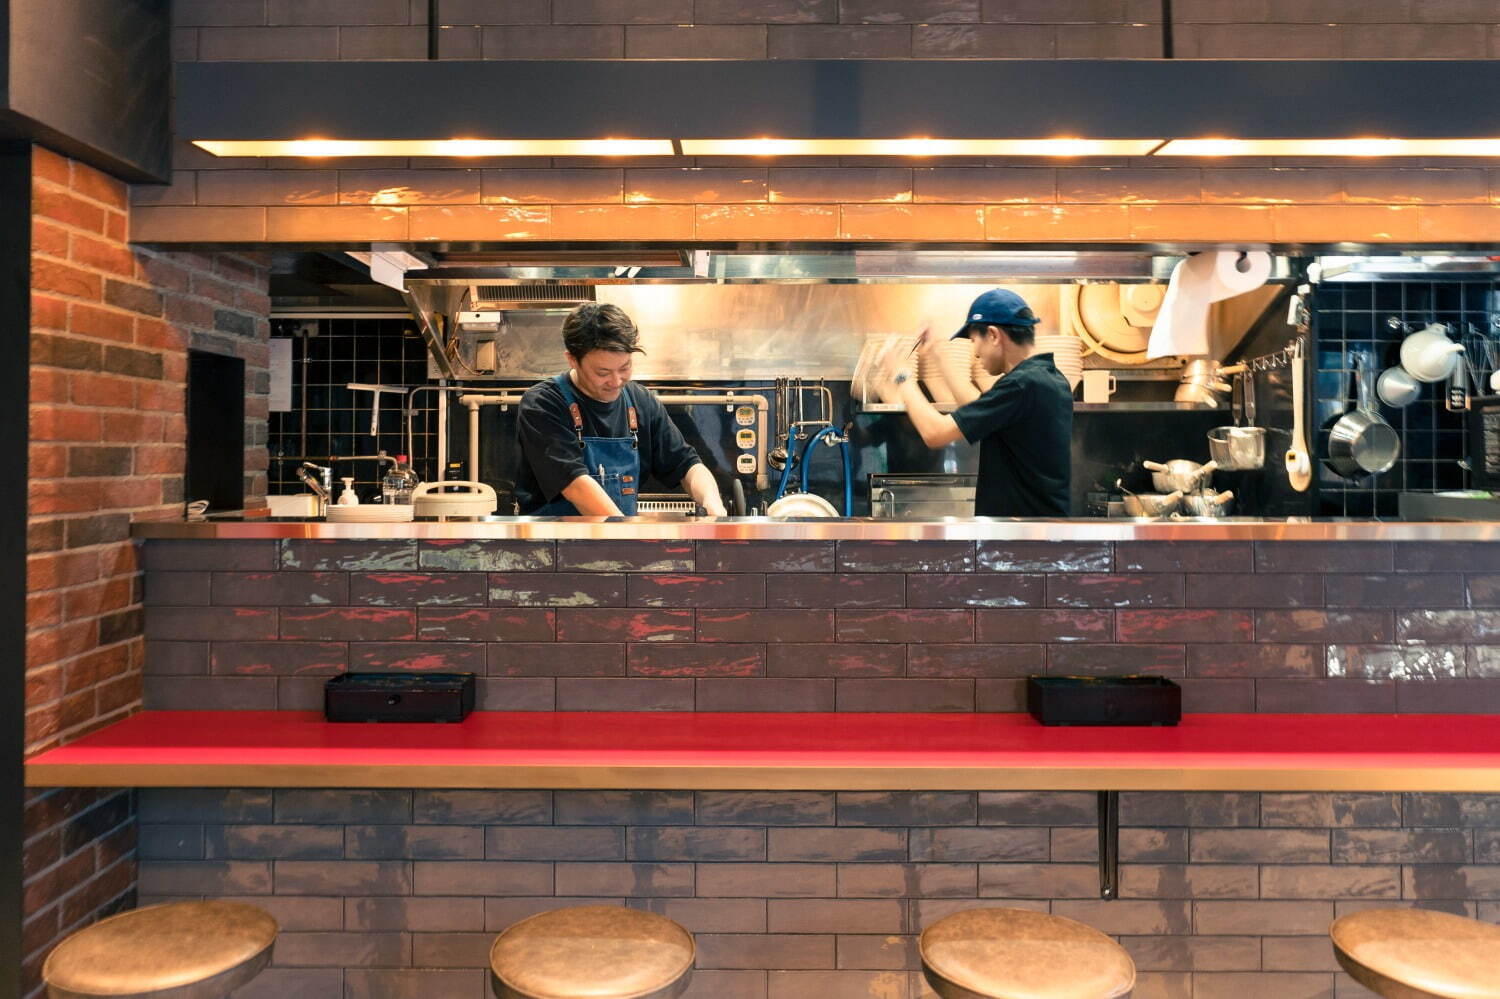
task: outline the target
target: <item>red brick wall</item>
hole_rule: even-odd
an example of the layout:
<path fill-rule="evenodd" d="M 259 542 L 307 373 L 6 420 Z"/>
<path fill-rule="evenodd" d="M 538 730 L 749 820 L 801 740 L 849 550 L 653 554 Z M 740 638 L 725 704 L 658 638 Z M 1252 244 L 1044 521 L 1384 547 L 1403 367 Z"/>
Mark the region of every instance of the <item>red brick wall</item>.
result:
<path fill-rule="evenodd" d="M 131 522 L 180 515 L 184 497 L 185 385 L 188 348 L 242 356 L 247 365 L 247 437 L 245 487 L 247 506 L 262 506 L 265 493 L 269 303 L 266 262 L 252 256 L 163 254 L 131 248 L 125 241 L 129 210 L 126 184 L 38 147 L 33 155 L 32 314 L 26 731 L 28 753 L 59 744 L 140 709 L 143 653 L 142 578 L 129 532 Z M 26 811 L 25 932 L 27 989 L 35 989 L 41 959 L 58 936 L 134 900 L 134 799 L 130 792 L 72 789 L 31 795 Z"/>

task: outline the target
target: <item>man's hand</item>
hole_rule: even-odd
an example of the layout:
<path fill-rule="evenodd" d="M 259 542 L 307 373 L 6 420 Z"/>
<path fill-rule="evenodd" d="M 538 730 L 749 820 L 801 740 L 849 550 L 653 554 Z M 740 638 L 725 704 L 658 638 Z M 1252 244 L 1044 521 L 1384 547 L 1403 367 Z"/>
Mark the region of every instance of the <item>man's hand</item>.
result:
<path fill-rule="evenodd" d="M 930 321 L 924 321 L 919 331 L 916 343 L 916 350 L 921 356 L 930 360 L 935 359 L 941 350 L 942 341 L 934 332 Z"/>
<path fill-rule="evenodd" d="M 875 380 L 878 392 L 886 402 L 896 402 L 897 388 L 894 382 L 898 375 L 904 371 L 910 384 L 915 377 L 915 371 L 912 356 L 904 338 L 894 338 L 887 346 L 879 361 L 878 376 Z"/>
<path fill-rule="evenodd" d="M 698 506 L 702 507 L 708 515 L 721 517 L 727 515 L 717 484 L 711 472 L 702 463 L 695 463 L 683 477 L 682 485 Z"/>

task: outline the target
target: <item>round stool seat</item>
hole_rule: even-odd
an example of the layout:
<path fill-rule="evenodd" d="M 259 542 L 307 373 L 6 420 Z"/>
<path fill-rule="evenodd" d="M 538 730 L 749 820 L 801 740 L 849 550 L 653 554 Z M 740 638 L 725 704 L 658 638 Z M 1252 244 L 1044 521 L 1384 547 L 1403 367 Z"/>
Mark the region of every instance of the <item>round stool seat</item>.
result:
<path fill-rule="evenodd" d="M 918 944 L 927 982 L 942 999 L 1113 999 L 1129 994 L 1135 982 L 1135 967 L 1127 952 L 1105 934 L 1073 919 L 1006 907 L 962 910 L 938 920 L 923 931 Z"/>
<path fill-rule="evenodd" d="M 220 999 L 255 977 L 270 961 L 279 926 L 267 912 L 249 905 L 220 901 L 166 903 L 128 911 L 100 921 L 68 936 L 48 955 L 42 971 L 50 999 Z"/>
<path fill-rule="evenodd" d="M 1356 980 L 1379 995 L 1393 999 L 1417 999 L 1421 997 L 1444 997 L 1448 999 L 1500 999 L 1500 926 L 1441 912 L 1413 909 L 1373 909 L 1340 917 L 1332 923 L 1329 933 L 1338 963 Z"/>
<path fill-rule="evenodd" d="M 501 999 L 675 999 L 686 990 L 695 956 L 693 936 L 672 919 L 637 909 L 607 906 L 579 906 L 545 912 L 514 923 L 502 932 L 491 947 L 490 960 L 494 993 Z"/>

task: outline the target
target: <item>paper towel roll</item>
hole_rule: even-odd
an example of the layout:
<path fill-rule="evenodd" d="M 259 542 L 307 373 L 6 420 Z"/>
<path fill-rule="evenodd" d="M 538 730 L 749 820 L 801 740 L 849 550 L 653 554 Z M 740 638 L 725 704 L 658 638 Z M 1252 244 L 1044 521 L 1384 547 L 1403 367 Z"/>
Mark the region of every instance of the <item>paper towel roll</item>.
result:
<path fill-rule="evenodd" d="M 1163 303 L 1153 326 L 1146 353 L 1148 359 L 1170 355 L 1203 355 L 1209 352 L 1208 329 L 1209 306 L 1214 303 L 1261 287 L 1270 275 L 1271 261 L 1269 253 L 1261 251 L 1206 251 L 1186 257 L 1174 268 Z"/>

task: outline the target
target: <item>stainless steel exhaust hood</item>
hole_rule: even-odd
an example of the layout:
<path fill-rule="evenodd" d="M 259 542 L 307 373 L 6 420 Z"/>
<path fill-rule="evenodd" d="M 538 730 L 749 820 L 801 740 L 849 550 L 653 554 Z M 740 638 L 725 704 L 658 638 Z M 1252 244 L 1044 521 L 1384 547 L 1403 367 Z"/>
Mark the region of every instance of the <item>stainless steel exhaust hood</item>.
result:
<path fill-rule="evenodd" d="M 492 297 L 497 301 L 525 301 L 527 294 L 545 302 L 547 294 L 567 298 L 562 286 L 578 286 L 573 293 L 580 301 L 588 286 L 632 284 L 790 284 L 804 283 L 901 284 L 1050 283 L 1084 281 L 1139 282 L 1166 281 L 1180 256 L 1128 251 L 876 250 L 848 249 L 822 252 L 781 252 L 698 250 L 683 253 L 684 264 L 617 265 L 587 261 L 571 264 L 564 254 L 552 253 L 546 265 L 532 266 L 514 262 L 486 264 L 480 254 L 467 255 L 462 263 L 439 262 L 427 270 L 407 274 L 408 284 L 440 283 L 474 288 L 476 298 Z M 502 288 L 518 286 L 536 290 L 500 292 Z M 1287 277 L 1284 259 L 1274 277 Z"/>

